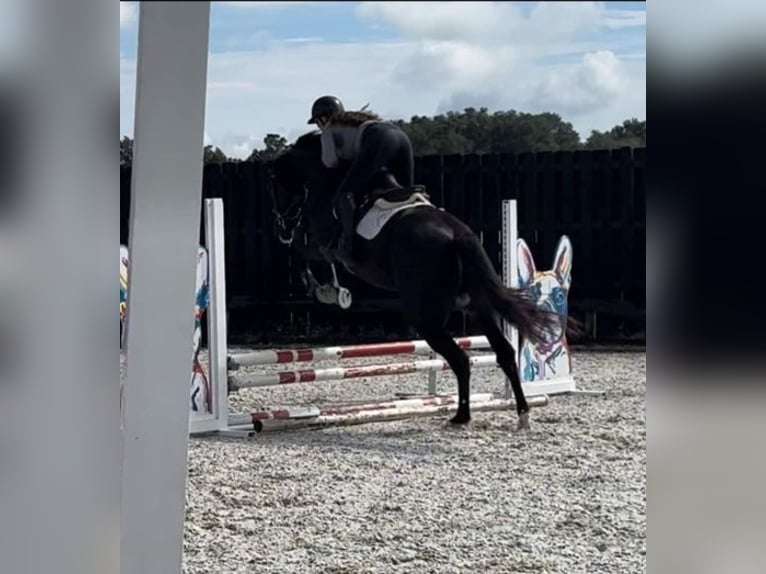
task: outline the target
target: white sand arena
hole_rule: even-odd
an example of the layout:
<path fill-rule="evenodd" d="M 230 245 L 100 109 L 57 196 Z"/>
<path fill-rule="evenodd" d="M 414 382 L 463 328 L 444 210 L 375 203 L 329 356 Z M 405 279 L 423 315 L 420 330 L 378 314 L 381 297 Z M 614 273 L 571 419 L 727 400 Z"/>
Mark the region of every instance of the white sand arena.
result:
<path fill-rule="evenodd" d="M 446 417 L 377 423 L 349 427 L 264 433 L 251 439 L 195 438 L 190 440 L 184 563 L 186 574 L 437 573 L 643 573 L 646 567 L 645 415 L 646 353 L 573 353 L 573 369 L 579 388 L 608 391 L 607 397 L 553 396 L 549 406 L 532 410 L 530 433 L 515 433 L 516 412 L 475 413 L 469 429 L 446 428 Z M 244 390 L 230 398 L 233 413 L 286 405 L 327 404 L 388 397 L 397 392 L 426 392 L 427 374 Z M 503 384 L 500 371 L 474 369 L 472 392 L 501 391 Z M 439 392 L 455 392 L 455 381 L 450 372 L 442 377 Z M 387 359 L 376 358 L 353 363 L 381 363 Z M 281 370 L 277 365 L 259 370 Z"/>

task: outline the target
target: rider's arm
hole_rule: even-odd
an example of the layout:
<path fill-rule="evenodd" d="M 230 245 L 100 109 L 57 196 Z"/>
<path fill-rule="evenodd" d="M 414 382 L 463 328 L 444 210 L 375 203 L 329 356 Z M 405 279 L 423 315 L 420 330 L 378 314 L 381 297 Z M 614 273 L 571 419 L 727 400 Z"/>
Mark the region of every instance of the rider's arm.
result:
<path fill-rule="evenodd" d="M 327 129 L 322 131 L 321 137 L 322 151 L 322 161 L 327 168 L 335 168 L 339 162 L 336 149 L 336 143 L 333 131 Z"/>

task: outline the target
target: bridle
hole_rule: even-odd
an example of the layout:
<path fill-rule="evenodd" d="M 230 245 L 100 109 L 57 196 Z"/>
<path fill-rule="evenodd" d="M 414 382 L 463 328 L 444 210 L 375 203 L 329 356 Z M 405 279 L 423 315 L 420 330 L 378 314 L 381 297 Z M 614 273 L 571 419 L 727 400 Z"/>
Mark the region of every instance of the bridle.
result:
<path fill-rule="evenodd" d="M 276 177 L 270 168 L 269 170 L 269 190 L 271 198 L 272 207 L 272 211 L 278 230 L 277 235 L 280 242 L 286 245 L 290 245 L 293 243 L 297 229 L 301 226 L 303 217 L 304 209 L 308 196 L 308 187 L 306 183 L 302 184 L 303 192 L 301 195 L 296 194 L 282 213 L 278 208 L 278 203 L 274 186 L 279 185 L 276 181 Z"/>
<path fill-rule="evenodd" d="M 314 169 L 310 167 L 305 170 L 306 179 L 301 183 L 302 193 L 294 194 L 286 208 L 280 210 L 277 196 L 276 187 L 285 188 L 278 180 L 272 162 L 266 162 L 268 177 L 268 184 L 276 230 L 278 238 L 281 243 L 289 246 L 293 244 L 298 230 L 306 226 L 305 215 L 305 210 L 309 197 L 309 193 L 316 181 L 322 177 L 322 169 Z M 288 152 L 298 153 L 305 157 L 310 152 L 297 148 L 292 148 Z M 308 242 L 308 238 L 304 232 L 304 242 Z M 321 166 L 321 161 L 316 159 L 317 166 Z"/>

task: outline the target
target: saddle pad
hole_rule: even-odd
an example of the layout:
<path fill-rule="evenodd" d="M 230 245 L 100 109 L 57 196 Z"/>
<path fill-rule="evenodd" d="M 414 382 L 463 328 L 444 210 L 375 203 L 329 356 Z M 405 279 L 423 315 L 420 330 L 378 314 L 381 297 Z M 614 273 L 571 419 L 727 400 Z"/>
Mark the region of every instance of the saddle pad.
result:
<path fill-rule="evenodd" d="M 394 204 L 396 207 L 387 207 L 390 203 L 383 199 L 378 199 L 370 208 L 357 225 L 356 230 L 358 235 L 367 240 L 371 240 L 375 238 L 391 217 L 400 211 L 411 208 L 420 207 L 433 207 L 433 204 L 424 199 L 419 199 L 414 202 L 409 202 L 398 204 Z"/>

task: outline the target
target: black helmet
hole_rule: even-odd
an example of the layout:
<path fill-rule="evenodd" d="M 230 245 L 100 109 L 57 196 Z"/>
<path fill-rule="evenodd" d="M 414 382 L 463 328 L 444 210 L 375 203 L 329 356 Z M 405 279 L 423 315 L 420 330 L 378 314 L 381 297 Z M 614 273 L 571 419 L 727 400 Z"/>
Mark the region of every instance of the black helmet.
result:
<path fill-rule="evenodd" d="M 317 118 L 324 117 L 331 117 L 339 113 L 344 112 L 344 107 L 341 101 L 336 96 L 322 96 L 313 102 L 311 113 L 311 117 L 307 123 L 309 124 L 316 123 Z"/>

